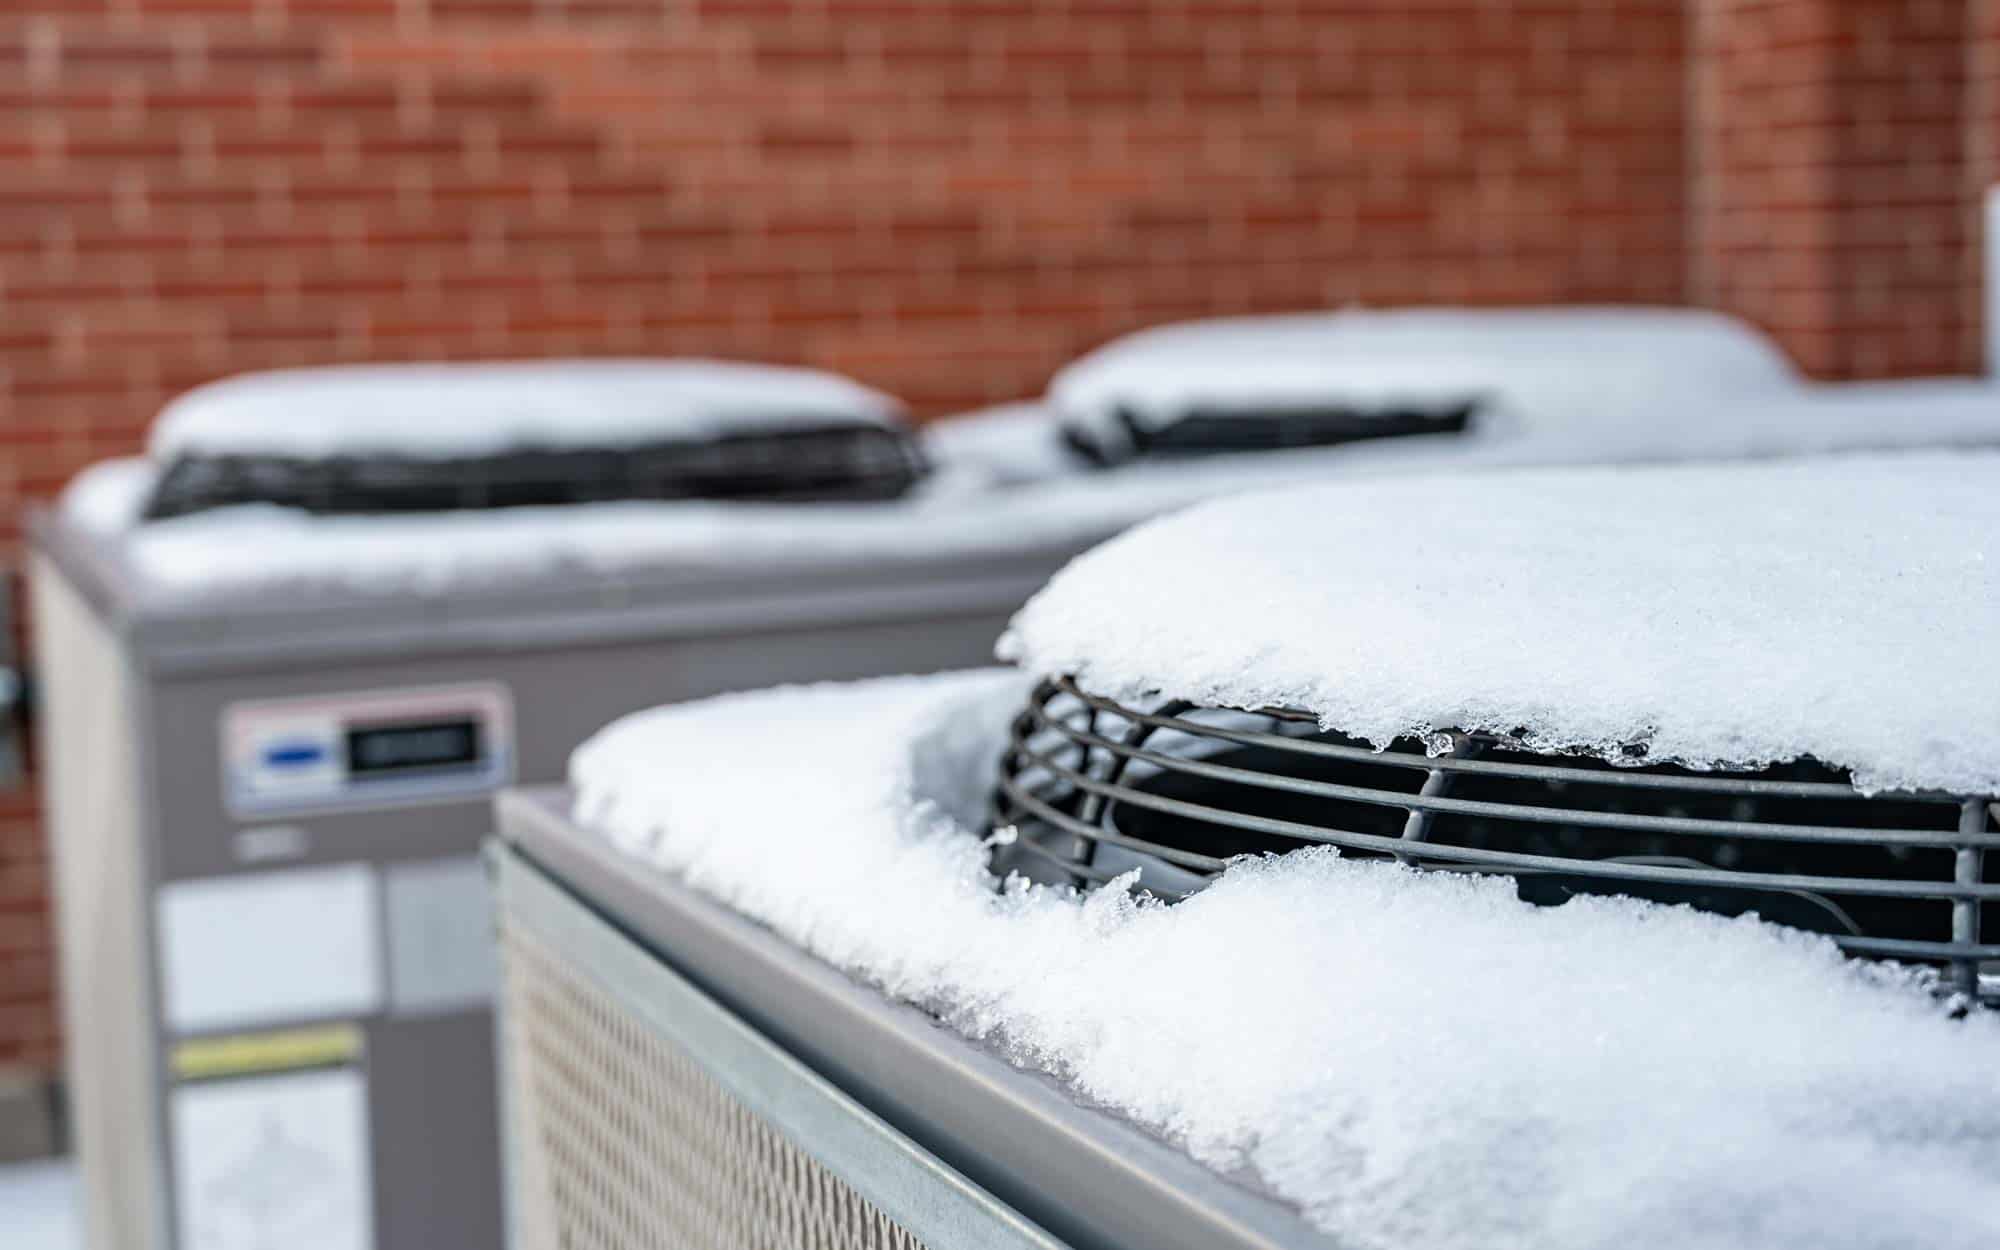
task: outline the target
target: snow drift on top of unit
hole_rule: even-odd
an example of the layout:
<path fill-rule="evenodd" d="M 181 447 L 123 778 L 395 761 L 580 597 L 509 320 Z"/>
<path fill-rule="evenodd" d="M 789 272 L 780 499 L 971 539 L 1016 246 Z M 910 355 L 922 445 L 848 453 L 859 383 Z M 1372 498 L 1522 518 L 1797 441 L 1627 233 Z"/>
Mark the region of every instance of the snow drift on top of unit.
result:
<path fill-rule="evenodd" d="M 1222 499 L 1144 525 L 1091 551 L 1060 572 L 1014 619 L 1000 652 L 1040 674 L 1071 674 L 1103 696 L 1136 701 L 1165 697 L 1224 707 L 1290 706 L 1316 714 L 1325 726 L 1379 743 L 1440 728 L 1518 733 L 1542 749 L 1583 749 L 1615 760 L 1642 743 L 1649 762 L 1752 765 L 1804 756 L 1852 769 L 1857 786 L 2000 794 L 2000 649 L 1992 644 L 2000 609 L 2000 454 L 1924 452 L 1731 465 L 1530 470 L 1293 488 Z"/>
<path fill-rule="evenodd" d="M 1605 446 L 1604 461 L 1757 458 L 1871 449 L 1988 446 L 2000 444 L 2000 385 L 1989 379 L 1945 376 L 1909 379 L 1813 384 L 1785 390 L 1722 396 L 1664 398 L 1610 429 L 1576 430 L 1576 439 Z"/>
<path fill-rule="evenodd" d="M 921 443 L 939 469 L 955 469 L 995 486 L 1012 486 L 1080 475 L 1090 471 L 1092 466 L 1065 443 L 1062 424 L 1053 411 L 1040 402 L 1030 401 L 1002 404 L 926 423 L 919 432 Z"/>
<path fill-rule="evenodd" d="M 951 558 L 1089 543 L 1151 515 L 1223 493 L 1322 479 L 1345 482 L 1423 472 L 1541 464 L 1636 462 L 1800 455 L 1858 448 L 2000 444 L 2000 386 L 1966 378 L 1827 384 L 1731 395 L 1659 397 L 1649 417 L 1510 437 L 1484 429 L 1462 436 L 1414 436 L 1287 451 L 1157 459 L 1102 473 L 1078 469 L 1051 416 L 1025 404 L 927 425 L 919 433 L 936 469 L 916 492 L 892 502 L 801 505 L 702 501 L 601 503 L 466 512 L 328 516 L 269 506 L 241 506 L 140 524 L 159 469 L 151 461 L 109 461 L 79 474 L 62 496 L 62 514 L 80 529 L 121 543 L 135 570 L 154 587 L 197 594 L 310 587 L 369 593 L 479 585 L 575 567 L 600 573 L 749 561 L 774 567 L 827 559 Z"/>
<path fill-rule="evenodd" d="M 282 456 L 305 459 L 366 454 L 448 459 L 540 448 L 628 447 L 653 442 L 702 439 L 729 433 L 859 423 L 890 425 L 901 421 L 901 406 L 889 396 L 833 374 L 800 368 L 692 359 L 573 360 L 328 366 L 245 374 L 198 387 L 169 403 L 153 425 L 149 452 L 161 462 L 183 454 Z"/>
<path fill-rule="evenodd" d="M 158 467 L 143 457 L 124 457 L 97 462 L 80 471 L 65 487 L 58 504 L 63 518 L 80 530 L 100 538 L 116 538 L 133 530 L 141 524 L 145 506 L 158 480 Z"/>
<path fill-rule="evenodd" d="M 1051 405 L 1098 437 L 1112 437 L 1123 416 L 1145 428 L 1161 428 L 1196 410 L 1223 415 L 1232 411 L 1348 406 L 1367 412 L 1409 406 L 1424 409 L 1481 401 L 1477 421 L 1531 427 L 1609 419 L 1667 396 L 1766 390 L 1795 386 L 1798 374 L 1777 346 L 1747 323 L 1715 312 L 1673 308 L 1576 306 L 1572 307 L 1363 309 L 1195 321 L 1156 327 L 1113 341 L 1060 370 L 1047 390 Z"/>
<path fill-rule="evenodd" d="M 990 490 L 1001 468 L 958 447 L 944 450 L 929 481 L 905 498 L 876 502 L 798 504 L 692 500 L 611 502 L 450 512 L 323 515 L 268 505 L 240 505 L 150 522 L 139 519 L 158 473 L 151 461 L 116 461 L 78 476 L 62 497 L 61 513 L 72 525 L 120 545 L 133 570 L 155 589 L 198 596 L 289 588 L 374 594 L 464 589 L 573 570 L 608 576 L 641 571 L 759 567 L 778 571 L 826 561 L 953 559 L 1082 548 L 1142 519 L 1219 493 L 1408 466 L 1468 463 L 1473 446 L 1415 438 L 1386 444 L 1302 450 L 1284 455 L 1240 454 L 1140 466 L 1113 473 L 1065 473 Z"/>

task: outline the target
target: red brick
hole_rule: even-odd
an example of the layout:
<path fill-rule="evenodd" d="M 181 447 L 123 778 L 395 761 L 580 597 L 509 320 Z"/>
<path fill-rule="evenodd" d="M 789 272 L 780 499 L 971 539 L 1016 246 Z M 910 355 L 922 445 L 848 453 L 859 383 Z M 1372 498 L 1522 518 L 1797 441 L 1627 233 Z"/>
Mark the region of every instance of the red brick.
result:
<path fill-rule="evenodd" d="M 101 85 L 34 89 L 18 83 L 11 74 L 0 82 L 0 113 L 17 120 L 57 116 L 68 118 L 93 118 L 128 107 L 135 94 L 111 85 Z"/>
<path fill-rule="evenodd" d="M 122 72 L 171 69 L 180 51 L 169 34 L 156 32 L 122 34 L 74 31 L 65 29 L 60 40 L 60 62 L 64 73 L 103 71 Z"/>
<path fill-rule="evenodd" d="M 1996 129 L 1975 116 L 1977 95 L 1964 80 L 1970 6 L 1887 6 L 1855 0 L 1798 0 L 1787 9 L 1741 7 L 1700 0 L 1697 82 L 1709 124 L 1693 136 L 1708 193 L 1696 202 L 1693 284 L 1699 297 L 1752 314 L 1769 309 L 1774 331 L 1816 370 L 1848 376 L 1976 368 L 1978 328 L 1968 201 L 1984 179 L 1971 168 Z M 1923 328 L 1905 335 L 1867 323 L 1868 309 L 1894 305 L 1903 325 Z M 1805 283 L 1820 293 L 1810 305 L 1773 303 L 1770 293 Z M 1855 37 L 1865 19 L 1870 38 Z"/>
<path fill-rule="evenodd" d="M 447 81 L 434 84 L 428 94 L 430 108 L 439 115 L 471 115 L 485 117 L 525 118 L 534 116 L 544 103 L 544 93 L 532 85 L 519 83 L 468 83 Z"/>
<path fill-rule="evenodd" d="M 393 114 L 400 108 L 400 97 L 393 85 L 381 82 L 323 84 L 309 80 L 285 83 L 282 96 L 285 105 L 295 113 L 318 120 L 322 113 L 328 119 L 374 119 L 380 116 Z"/>
<path fill-rule="evenodd" d="M 173 17 L 186 16 L 231 16 L 246 18 L 255 16 L 259 0 L 125 0 L 139 14 Z"/>
<path fill-rule="evenodd" d="M 666 177 L 658 174 L 638 174 L 634 175 L 593 175 L 569 178 L 566 183 L 569 199 L 587 204 L 593 203 L 608 204 L 623 201 L 643 203 L 663 199 L 671 189 L 671 184 Z"/>
<path fill-rule="evenodd" d="M 852 131 L 837 124 L 814 124 L 786 122 L 766 126 L 758 136 L 759 147 L 767 157 L 778 160 L 801 157 L 837 157 L 845 155 L 853 149 L 855 141 Z"/>
<path fill-rule="evenodd" d="M 433 18 L 442 21 L 466 18 L 480 18 L 521 19 L 534 17 L 539 7 L 538 0 L 429 0 L 429 10 Z"/>
<path fill-rule="evenodd" d="M 541 74 L 600 71 L 616 54 L 619 42 L 614 35 L 553 28 L 530 34 L 494 36 L 482 40 L 479 46 L 481 61 L 488 68 L 504 72 L 529 72 Z"/>
<path fill-rule="evenodd" d="M 531 127 L 502 124 L 492 129 L 492 147 L 504 161 L 513 158 L 531 159 L 544 165 L 551 161 L 572 162 L 588 167 L 602 158 L 606 145 L 602 137 L 594 131 L 571 126 L 553 127 Z"/>
<path fill-rule="evenodd" d="M 394 17 L 406 10 L 402 0 L 285 0 L 286 11 L 294 17 L 305 18 L 317 17 L 363 19 L 381 19 Z"/>
<path fill-rule="evenodd" d="M 149 120 L 170 121 L 179 113 L 206 120 L 219 118 L 238 119 L 251 115 L 261 104 L 262 96 L 253 84 L 215 85 L 192 87 L 152 84 L 135 92 L 137 103 Z"/>
<path fill-rule="evenodd" d="M 53 1000 L 55 989 L 55 969 L 53 960 L 45 951 L 0 957 L 0 1007 L 32 1006 L 46 1009 Z M 37 873 L 24 887 L 38 893 L 46 889 L 45 880 Z M 0 875 L 0 895 L 9 888 L 4 873 Z"/>
<path fill-rule="evenodd" d="M 364 27 L 339 42 L 335 59 L 361 71 L 370 73 L 383 70 L 423 71 L 428 70 L 470 70 L 478 67 L 477 47 L 463 39 L 435 34 L 423 37 L 382 33 L 371 27 Z"/>
<path fill-rule="evenodd" d="M 595 19 L 658 19 L 678 9 L 677 0 L 561 0 L 563 16 L 568 19 L 587 21 Z"/>
<path fill-rule="evenodd" d="M 237 71 L 304 70 L 315 67 L 322 58 L 322 48 L 316 40 L 302 37 L 245 38 L 227 33 L 212 33 L 205 46 L 205 57 L 210 67 Z"/>
<path fill-rule="evenodd" d="M 389 130 L 357 133 L 351 139 L 353 151 L 363 160 L 386 158 L 416 158 L 432 161 L 455 161 L 466 153 L 466 139 L 462 133 L 408 133 Z"/>

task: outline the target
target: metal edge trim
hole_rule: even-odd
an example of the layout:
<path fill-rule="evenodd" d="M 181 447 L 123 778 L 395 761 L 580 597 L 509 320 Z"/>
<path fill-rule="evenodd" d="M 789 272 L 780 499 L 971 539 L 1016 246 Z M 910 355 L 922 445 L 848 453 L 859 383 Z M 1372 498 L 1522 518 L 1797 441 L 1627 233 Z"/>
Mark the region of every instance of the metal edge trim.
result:
<path fill-rule="evenodd" d="M 117 555 L 64 521 L 56 507 L 46 504 L 32 504 L 25 512 L 23 529 L 30 549 L 46 558 L 115 635 L 123 635 L 130 626 L 134 606 L 123 589 L 133 584 L 131 574 Z"/>
<path fill-rule="evenodd" d="M 129 635 L 146 671 L 163 676 L 262 671 L 309 660 L 340 660 L 383 653 L 430 654 L 506 651 L 579 643 L 610 644 L 660 637 L 711 636 L 745 629 L 792 630 L 933 615 L 966 616 L 1012 608 L 1043 584 L 1051 568 L 1103 538 L 1102 534 L 966 559 L 913 556 L 825 561 L 749 574 L 713 569 L 638 568 L 613 576 L 560 568 L 523 585 L 471 586 L 448 598 L 400 592 L 362 593 L 331 588 L 308 596 L 249 602 L 241 595 L 149 594 L 116 545 L 79 531 L 52 509 L 41 508 L 29 517 L 29 538 L 55 560 L 120 634 Z"/>
<path fill-rule="evenodd" d="M 588 977 L 661 1036 L 695 1059 L 719 1084 L 927 1246 L 971 1250 L 1063 1250 L 1060 1243 L 901 1134 L 773 1043 L 567 894 L 526 861 L 502 848 L 495 853 L 503 916 L 551 942 L 572 961 L 572 969 Z"/>

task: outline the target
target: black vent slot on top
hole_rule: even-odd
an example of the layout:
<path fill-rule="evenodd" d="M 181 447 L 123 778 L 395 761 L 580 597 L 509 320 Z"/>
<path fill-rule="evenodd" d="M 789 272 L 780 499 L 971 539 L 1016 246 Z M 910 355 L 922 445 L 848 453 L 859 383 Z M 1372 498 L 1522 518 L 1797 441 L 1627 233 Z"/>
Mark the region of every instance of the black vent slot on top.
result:
<path fill-rule="evenodd" d="M 1421 742 L 1399 741 L 1385 751 L 1319 729 L 1311 717 L 1293 711 L 1227 712 L 1175 704 L 1139 712 L 1057 680 L 1041 685 L 1015 724 L 995 799 L 994 823 L 1015 835 L 995 851 L 994 868 L 1081 886 L 1138 868 L 1142 887 L 1171 898 L 1197 891 L 1232 858 L 1328 843 L 1355 857 L 1393 858 L 1421 868 L 1509 874 L 1529 902 L 1557 905 L 1579 894 L 1618 894 L 1684 904 L 1727 915 L 1755 912 L 1765 920 L 1829 935 L 1852 954 L 1933 963 L 1967 1000 L 2000 1001 L 2000 980 L 1979 971 L 2000 952 L 2000 841 L 1989 796 L 1930 794 L 1861 795 L 1843 772 L 1806 760 L 1750 772 L 1708 771 L 1539 753 L 1490 735 L 1447 735 L 1434 755 Z"/>
<path fill-rule="evenodd" d="M 868 501 L 898 498 L 920 482 L 929 468 L 915 440 L 902 430 L 867 424 L 841 424 L 732 434 L 708 439 L 660 441 L 628 447 L 593 449 L 526 448 L 488 455 L 443 459 L 364 455 L 312 458 L 265 455 L 184 454 L 169 462 L 145 510 L 147 519 L 161 519 L 239 504 L 271 504 L 324 514 L 422 512 L 558 505 L 625 500 Z"/>
<path fill-rule="evenodd" d="M 1106 465 L 1150 457 L 1164 458 L 1319 447 L 1416 435 L 1460 434 L 1466 431 L 1481 405 L 1474 399 L 1433 406 L 1405 405 L 1374 409 L 1349 405 L 1306 406 L 1265 409 L 1219 409 L 1195 407 L 1169 423 L 1150 426 L 1126 408 L 1112 411 L 1120 432 L 1115 446 L 1082 423 L 1065 422 L 1064 437 L 1070 446 L 1097 464 Z"/>

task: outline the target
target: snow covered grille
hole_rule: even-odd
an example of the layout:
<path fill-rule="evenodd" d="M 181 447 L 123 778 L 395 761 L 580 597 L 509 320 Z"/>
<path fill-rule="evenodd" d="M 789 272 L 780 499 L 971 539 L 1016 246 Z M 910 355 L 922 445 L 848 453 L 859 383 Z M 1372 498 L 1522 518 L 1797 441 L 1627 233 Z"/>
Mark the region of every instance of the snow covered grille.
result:
<path fill-rule="evenodd" d="M 1194 409 L 1166 424 L 1152 427 L 1124 408 L 1113 411 L 1117 436 L 1080 422 L 1066 423 L 1065 434 L 1070 445 L 1091 460 L 1108 465 L 1142 457 L 1257 451 L 1323 446 L 1408 435 L 1463 433 L 1480 404 L 1474 399 L 1427 409 L 1408 407 L 1371 411 L 1343 406 L 1305 407 L 1256 411 Z"/>
<path fill-rule="evenodd" d="M 392 456 L 333 456 L 313 459 L 283 456 L 188 454 L 174 460 L 162 475 L 145 514 L 153 520 L 237 504 L 267 503 L 321 513 L 410 512 L 555 505 L 632 499 L 863 500 L 900 497 L 923 477 L 927 464 L 908 432 L 872 425 L 831 425 L 822 427 L 736 434 L 712 439 L 667 441 L 632 447 L 575 449 L 525 448 L 500 454 L 444 459 L 420 459 Z"/>
<path fill-rule="evenodd" d="M 1142 886 L 1168 898 L 1199 890 L 1233 856 L 1329 843 L 1355 855 L 1391 856 L 1416 866 L 1515 875 L 1523 898 L 1557 904 L 1576 892 L 1620 893 L 1688 904 L 1729 915 L 1753 910 L 1768 920 L 1830 934 L 1850 954 L 1940 963 L 1954 992 L 1981 997 L 1981 962 L 2000 960 L 2000 944 L 1980 940 L 2000 919 L 2000 881 L 1986 853 L 2000 847 L 1989 798 L 1932 794 L 1861 795 L 1838 772 L 1807 761 L 1754 772 L 1706 772 L 1539 754 L 1492 735 L 1447 734 L 1435 756 L 1412 740 L 1383 751 L 1320 729 L 1311 715 L 1291 710 L 1225 711 L 1172 702 L 1145 713 L 1090 694 L 1064 678 L 1040 684 L 1013 728 L 995 801 L 995 825 L 1019 836 L 996 851 L 995 866 L 1049 881 L 1101 882 L 1138 867 Z M 1987 976 L 1983 997 L 2000 1002 L 2000 978 Z"/>
<path fill-rule="evenodd" d="M 922 1243 L 726 1091 L 695 1061 L 515 924 L 502 926 L 507 974 L 507 1095 L 514 1119 L 516 1169 L 511 1173 L 517 1250 L 793 1250 L 924 1250 Z"/>

